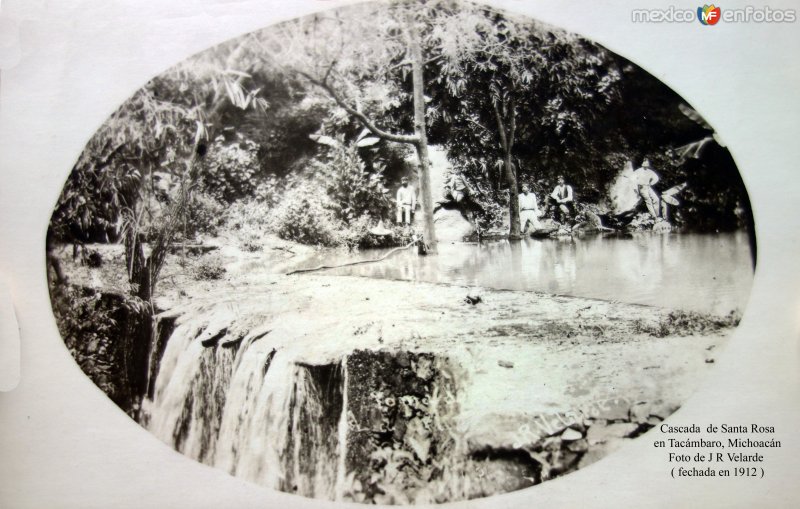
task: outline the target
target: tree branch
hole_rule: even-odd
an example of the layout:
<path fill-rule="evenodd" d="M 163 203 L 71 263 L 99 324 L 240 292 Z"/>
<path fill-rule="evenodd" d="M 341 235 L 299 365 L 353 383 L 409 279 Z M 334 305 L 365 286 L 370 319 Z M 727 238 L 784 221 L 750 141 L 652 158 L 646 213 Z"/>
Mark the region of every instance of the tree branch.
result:
<path fill-rule="evenodd" d="M 302 71 L 298 72 L 313 84 L 321 88 L 342 108 L 349 114 L 357 119 L 371 132 L 379 138 L 400 143 L 411 144 L 415 144 L 419 142 L 419 138 L 415 135 L 399 134 L 393 133 L 383 130 L 378 127 L 363 113 L 349 104 L 327 83 L 317 79 L 305 72 Z"/>
<path fill-rule="evenodd" d="M 473 124 L 487 132 L 490 133 L 492 132 L 489 128 L 485 126 L 476 120 L 472 118 L 467 118 L 467 121 Z"/>

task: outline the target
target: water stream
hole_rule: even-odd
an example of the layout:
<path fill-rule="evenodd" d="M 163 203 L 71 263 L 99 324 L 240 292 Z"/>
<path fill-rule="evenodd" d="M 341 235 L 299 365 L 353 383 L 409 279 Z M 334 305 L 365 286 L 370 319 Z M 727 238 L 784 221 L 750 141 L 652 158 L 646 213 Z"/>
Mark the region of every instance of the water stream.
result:
<path fill-rule="evenodd" d="M 440 243 L 438 256 L 421 257 L 411 250 L 399 253 L 382 262 L 327 270 L 325 274 L 429 282 L 549 293 L 719 314 L 726 314 L 733 310 L 743 311 L 751 288 L 753 275 L 749 243 L 745 232 L 713 234 L 637 234 L 629 236 L 591 235 L 580 238 L 546 239 L 526 239 L 520 242 L 497 241 L 480 244 Z M 367 250 L 357 253 L 327 252 L 299 261 L 294 268 L 341 264 L 356 260 L 378 258 L 388 250 Z"/>
<path fill-rule="evenodd" d="M 460 377 L 452 374 L 447 356 L 396 349 L 362 350 L 304 334 L 298 324 L 278 313 L 285 300 L 268 292 L 230 296 L 226 301 L 192 304 L 157 318 L 150 353 L 148 392 L 142 406 L 142 424 L 167 444 L 191 458 L 267 487 L 314 498 L 365 502 L 402 503 L 451 501 L 518 489 L 542 480 L 540 463 L 516 450 L 482 452 L 483 456 L 467 455 L 461 434 L 454 432 Z M 438 256 L 419 256 L 412 250 L 402 251 L 384 261 L 326 271 L 331 275 L 404 280 L 553 293 L 717 313 L 744 308 L 753 277 L 747 236 L 738 233 L 710 235 L 642 235 L 625 238 L 600 236 L 478 244 L 442 243 Z M 297 268 L 377 258 L 383 250 L 354 253 L 327 253 L 299 260 Z M 497 473 L 489 482 L 477 476 L 476 464 L 493 465 Z M 310 359 L 309 346 L 319 354 Z"/>

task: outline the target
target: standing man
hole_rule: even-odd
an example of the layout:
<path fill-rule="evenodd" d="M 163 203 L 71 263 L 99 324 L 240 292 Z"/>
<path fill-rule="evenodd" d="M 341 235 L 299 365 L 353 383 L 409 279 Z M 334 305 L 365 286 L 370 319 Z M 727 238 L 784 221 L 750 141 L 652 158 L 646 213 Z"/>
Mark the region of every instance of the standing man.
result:
<path fill-rule="evenodd" d="M 519 216 L 522 234 L 527 234 L 527 228 L 529 223 L 532 226 L 534 230 L 539 229 L 541 225 L 538 220 L 539 216 L 539 212 L 536 194 L 530 191 L 530 186 L 526 183 L 522 183 L 522 193 L 519 194 L 518 202 L 519 206 Z"/>
<path fill-rule="evenodd" d="M 408 177 L 402 177 L 401 181 L 401 185 L 397 192 L 396 198 L 397 204 L 397 224 L 403 223 L 408 227 L 411 223 L 411 216 L 416 206 L 416 196 L 414 188 L 408 184 Z"/>
<path fill-rule="evenodd" d="M 563 224 L 571 215 L 574 208 L 573 197 L 573 190 L 571 186 L 566 184 L 563 175 L 559 175 L 557 179 L 557 184 L 550 196 L 550 201 L 556 208 L 555 213 L 556 219 L 558 222 Z"/>
<path fill-rule="evenodd" d="M 660 179 L 657 173 L 653 170 L 649 159 L 644 159 L 641 167 L 635 170 L 633 174 L 638 193 L 644 201 L 648 211 L 657 222 L 661 219 L 660 212 L 660 199 L 652 186 L 656 184 Z"/>

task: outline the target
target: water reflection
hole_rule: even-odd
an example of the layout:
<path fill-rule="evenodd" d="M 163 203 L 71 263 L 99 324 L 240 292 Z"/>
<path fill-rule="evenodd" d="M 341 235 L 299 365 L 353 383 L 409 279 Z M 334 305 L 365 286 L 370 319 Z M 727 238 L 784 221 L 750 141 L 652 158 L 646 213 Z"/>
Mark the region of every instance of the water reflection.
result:
<path fill-rule="evenodd" d="M 329 274 L 454 284 L 502 289 L 537 291 L 724 314 L 734 309 L 744 310 L 752 281 L 749 241 L 744 233 L 718 234 L 680 234 L 656 235 L 644 233 L 627 237 L 597 235 L 580 238 L 528 239 L 518 242 L 499 241 L 480 244 L 440 244 L 438 256 L 421 257 L 411 250 L 400 252 L 381 262 L 329 270 Z M 380 257 L 387 250 L 371 250 L 358 253 L 318 254 L 297 264 L 297 268 L 326 264 L 330 265 Z"/>

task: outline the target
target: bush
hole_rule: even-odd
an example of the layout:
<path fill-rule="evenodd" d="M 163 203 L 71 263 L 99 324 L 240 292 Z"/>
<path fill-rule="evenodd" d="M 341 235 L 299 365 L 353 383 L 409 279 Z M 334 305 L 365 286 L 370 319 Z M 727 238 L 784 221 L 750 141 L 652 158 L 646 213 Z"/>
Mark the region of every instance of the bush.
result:
<path fill-rule="evenodd" d="M 203 190 L 221 202 L 230 203 L 242 197 L 252 196 L 256 189 L 256 176 L 260 169 L 257 144 L 247 139 L 242 139 L 237 142 L 226 142 L 223 137 L 219 136 L 213 142 L 204 160 L 204 170 L 202 180 Z"/>
<path fill-rule="evenodd" d="M 732 311 L 726 316 L 717 316 L 688 311 L 676 310 L 654 323 L 637 320 L 633 323 L 634 332 L 646 334 L 656 337 L 661 338 L 673 335 L 682 336 L 713 333 L 724 329 L 738 326 L 742 315 L 737 311 Z"/>
<path fill-rule="evenodd" d="M 250 230 L 243 233 L 240 239 L 240 247 L 242 251 L 251 253 L 261 251 L 262 249 L 262 241 L 260 235 L 256 232 Z"/>
<path fill-rule="evenodd" d="M 186 226 L 185 234 L 189 238 L 194 238 L 198 234 L 207 234 L 213 236 L 217 235 L 219 227 L 222 226 L 225 209 L 226 208 L 212 196 L 203 192 L 195 192 L 187 205 L 185 222 Z"/>
<path fill-rule="evenodd" d="M 391 205 L 383 174 L 384 168 L 383 163 L 374 163 L 370 172 L 359 154 L 356 144 L 343 145 L 340 139 L 341 144 L 331 147 L 329 157 L 324 161 L 315 162 L 315 172 L 325 176 L 327 193 L 330 199 L 328 207 L 337 219 L 347 224 L 357 220 L 366 215 L 381 217 L 387 214 Z"/>
<path fill-rule="evenodd" d="M 274 212 L 269 204 L 256 199 L 244 199 L 233 203 L 225 209 L 223 221 L 225 225 L 226 229 L 234 231 L 252 229 L 252 230 L 265 231 L 271 229 Z"/>
<path fill-rule="evenodd" d="M 259 182 L 256 187 L 254 193 L 256 200 L 268 207 L 274 207 L 278 202 L 285 183 L 285 181 L 279 181 L 275 175 L 269 175 L 267 178 Z"/>
<path fill-rule="evenodd" d="M 314 189 L 311 185 L 301 185 L 285 194 L 282 202 L 275 210 L 274 217 L 272 223 L 272 229 L 280 238 L 307 244 L 331 247 L 341 245 L 341 240 L 337 234 L 342 229 L 342 225 L 336 221 L 331 212 L 326 209 L 324 201 L 319 195 L 319 191 Z"/>
<path fill-rule="evenodd" d="M 148 324 L 153 320 L 148 305 L 137 298 L 102 292 L 91 288 L 76 286 L 66 283 L 57 283 L 50 280 L 50 293 L 54 316 L 61 336 L 74 359 L 87 376 L 119 406 L 131 415 L 135 415 L 135 407 L 142 381 L 141 377 L 143 354 L 141 347 L 147 345 L 140 342 L 142 333 L 149 338 Z"/>
<path fill-rule="evenodd" d="M 212 253 L 201 257 L 195 268 L 194 274 L 194 278 L 198 280 L 220 280 L 226 272 L 221 255 L 217 253 Z"/>

